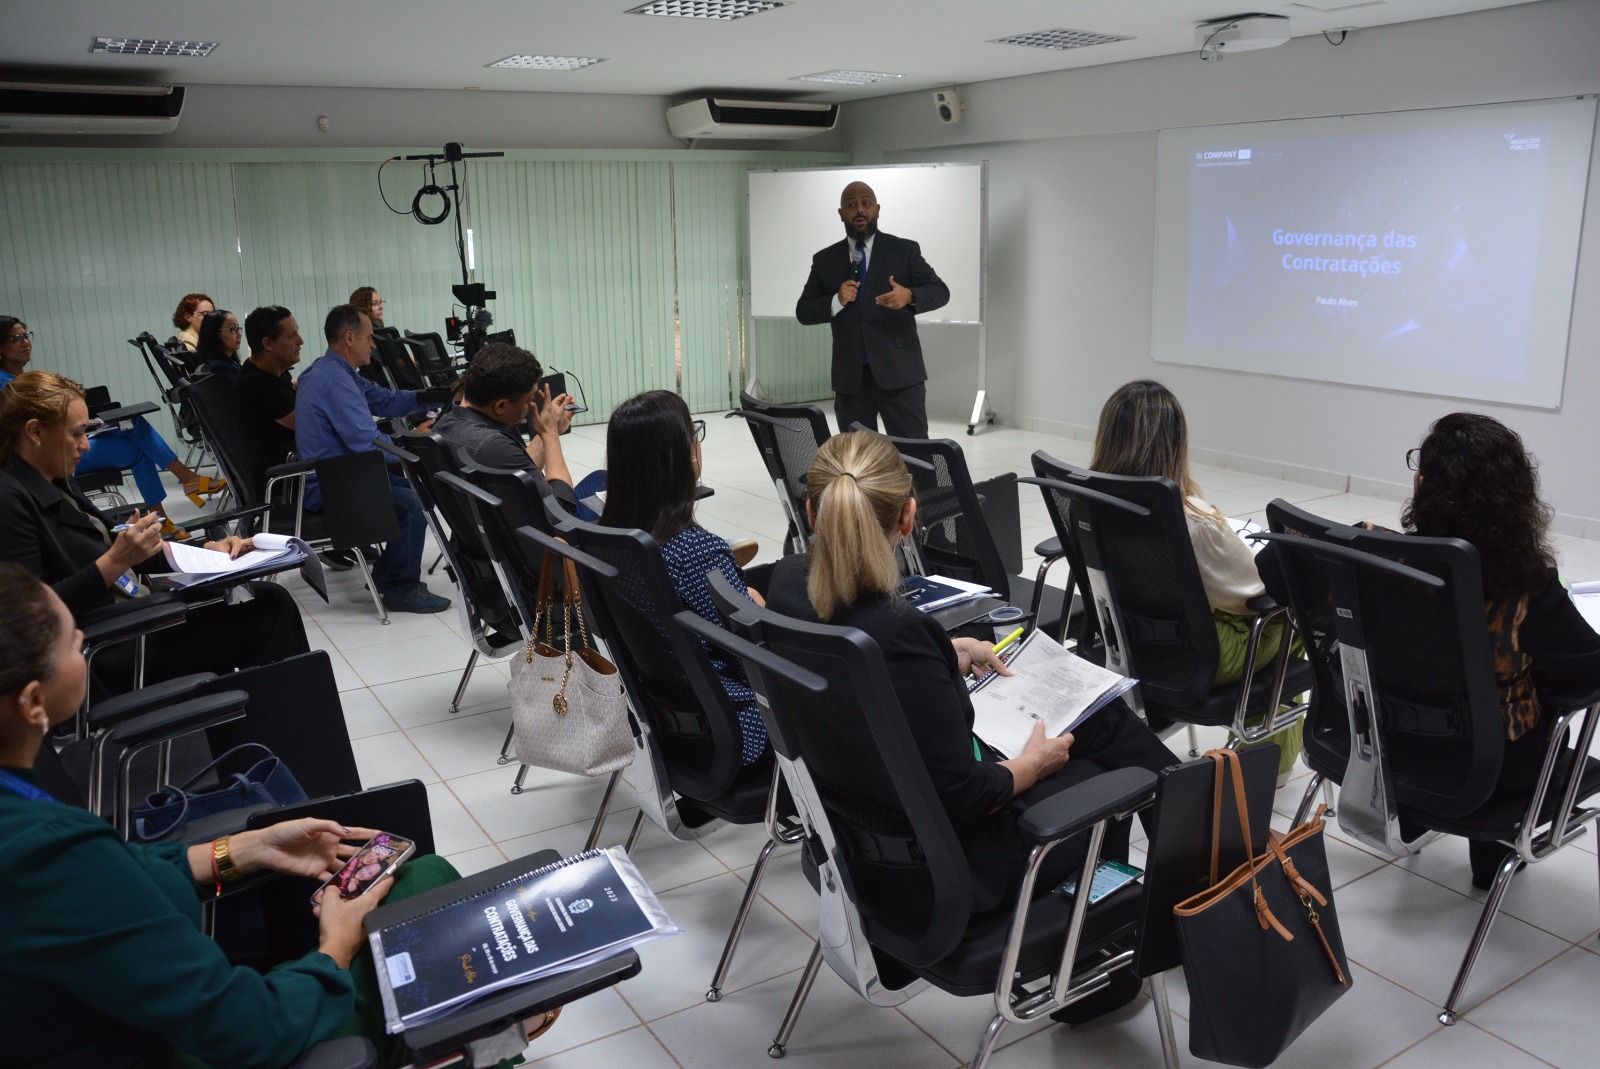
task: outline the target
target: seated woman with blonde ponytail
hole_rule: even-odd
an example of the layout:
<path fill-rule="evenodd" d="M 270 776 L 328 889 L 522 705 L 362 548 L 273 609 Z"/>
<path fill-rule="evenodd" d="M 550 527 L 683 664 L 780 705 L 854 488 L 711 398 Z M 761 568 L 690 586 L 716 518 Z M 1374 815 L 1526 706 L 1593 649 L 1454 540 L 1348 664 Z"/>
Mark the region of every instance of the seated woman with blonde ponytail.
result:
<path fill-rule="evenodd" d="M 767 593 L 769 608 L 795 618 L 857 628 L 876 641 L 935 787 L 963 847 L 973 876 L 975 915 L 1005 907 L 1019 887 L 1028 847 L 1016 826 L 1017 815 L 1025 806 L 1109 770 L 1138 766 L 1157 772 L 1176 761 L 1170 750 L 1119 701 L 1092 717 L 1075 733 L 1048 739 L 1040 725 L 1019 757 L 1007 761 L 974 744 L 972 707 L 965 677 L 995 670 L 1008 674 L 988 642 L 948 636 L 935 620 L 907 605 L 897 594 L 900 577 L 893 548 L 913 530 L 917 505 L 910 476 L 894 446 L 878 434 L 860 431 L 833 436 L 819 451 L 807 477 L 807 508 L 816 535 L 811 552 L 779 561 Z M 1106 991 L 1059 1012 L 1063 1020 L 1082 1020 L 1122 1005 L 1137 995 L 1138 979 L 1124 969 Z M 1047 858 L 1038 886 L 1053 886 L 1082 865 L 1087 845 L 1081 838 L 1058 846 Z M 1126 859 L 1129 837 L 1126 821 L 1108 828 L 1105 856 Z"/>

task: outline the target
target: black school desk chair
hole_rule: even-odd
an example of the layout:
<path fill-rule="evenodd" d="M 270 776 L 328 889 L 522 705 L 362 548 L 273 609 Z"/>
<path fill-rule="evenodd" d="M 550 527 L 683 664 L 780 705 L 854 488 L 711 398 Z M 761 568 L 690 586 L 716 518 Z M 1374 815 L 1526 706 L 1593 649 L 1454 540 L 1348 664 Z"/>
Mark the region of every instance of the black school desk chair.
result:
<path fill-rule="evenodd" d="M 1541 694 L 1542 714 L 1553 722 L 1538 782 L 1526 790 L 1499 790 L 1506 739 L 1487 628 L 1478 552 L 1466 541 L 1363 530 L 1323 520 L 1279 500 L 1267 508 L 1278 575 L 1316 670 L 1306 728 L 1306 758 L 1316 774 L 1301 807 L 1303 813 L 1323 778 L 1340 784 L 1338 818 L 1341 829 L 1369 847 L 1396 858 L 1416 853 L 1442 833 L 1503 844 L 1514 851 L 1498 869 L 1477 927 L 1437 1019 L 1453 1025 L 1467 982 L 1511 882 L 1524 863 L 1536 864 L 1583 835 L 1600 811 L 1582 804 L 1600 791 L 1600 762 L 1589 755 L 1600 708 L 1600 692 L 1576 695 Z"/>
<path fill-rule="evenodd" d="M 707 647 L 683 629 L 674 617 L 686 610 L 669 577 L 657 543 L 642 530 L 603 527 L 577 520 L 547 501 L 552 526 L 563 542 L 533 528 L 523 528 L 518 535 L 576 564 L 591 632 L 602 639 L 621 677 L 634 719 L 636 752 L 631 775 L 641 808 L 625 845 L 632 850 L 647 818 L 676 841 L 696 841 L 726 825 L 765 825 L 769 836 L 760 851 L 706 997 L 718 1002 L 745 923 L 771 856 L 779 844 L 798 842 L 802 834 L 770 753 L 748 766 L 742 764 L 743 735 L 738 715 L 709 659 Z"/>
<path fill-rule="evenodd" d="M 462 466 L 453 447 L 436 433 L 405 432 L 388 442 L 377 440 L 378 450 L 395 459 L 423 506 L 427 522 L 447 561 L 447 571 L 459 594 L 456 602 L 461 630 L 472 649 L 447 711 L 453 715 L 459 711 L 460 703 L 480 658 L 501 659 L 522 648 L 532 619 L 524 619 L 502 585 L 502 577 L 457 485 L 445 482 L 442 476 L 460 477 Z"/>
<path fill-rule="evenodd" d="M 926 572 L 987 585 L 1012 605 L 1027 606 L 1035 626 L 1058 636 L 1066 626 L 1067 592 L 1008 572 L 985 515 L 960 446 L 953 440 L 887 438 L 908 462 L 918 501 L 917 548 Z M 1080 602 L 1074 608 L 1079 613 L 1083 612 Z"/>
<path fill-rule="evenodd" d="M 740 392 L 740 409 L 729 412 L 726 418 L 742 418 L 747 422 L 789 524 L 784 546 L 785 555 L 809 550 L 812 532 L 805 510 L 805 479 L 817 452 L 831 435 L 826 417 L 819 407 L 807 404 L 779 405 L 760 401 L 748 394 Z"/>
<path fill-rule="evenodd" d="M 183 361 L 163 346 L 150 332 L 146 331 L 128 341 L 140 354 L 160 398 L 167 409 L 181 440 L 185 446 L 184 464 L 197 471 L 206 465 L 206 441 L 197 417 L 181 400 L 180 389 L 191 381 L 189 369 Z"/>
<path fill-rule="evenodd" d="M 1128 695 L 1153 729 L 1168 734 L 1175 724 L 1228 727 L 1231 746 L 1264 740 L 1304 713 L 1304 705 L 1283 711 L 1279 699 L 1310 690 L 1312 671 L 1303 660 L 1291 658 L 1287 632 L 1270 671 L 1264 663 L 1257 672 L 1257 648 L 1267 626 L 1276 619 L 1287 629 L 1286 609 L 1265 596 L 1250 603 L 1257 611 L 1240 683 L 1214 685 L 1221 655 L 1213 615 L 1198 569 L 1178 487 L 1166 478 L 1103 475 L 1035 455 L 1035 467 L 1056 473 L 1054 477 L 1027 480 L 1040 486 L 1054 526 L 1086 583 L 1108 668 L 1140 682 Z"/>
<path fill-rule="evenodd" d="M 801 862 L 821 897 L 818 941 L 768 1055 L 781 1058 L 822 961 L 874 1006 L 897 1006 L 931 985 L 958 996 L 989 996 L 997 1007 L 969 1067 L 983 1069 L 1005 1024 L 1036 1021 L 1106 987 L 1113 973 L 1130 967 L 1137 949 L 1140 891 L 1129 885 L 1088 908 L 1086 895 L 1070 900 L 1036 884 L 1037 867 L 1060 842 L 1087 834 L 1086 868 L 1097 864 L 1108 823 L 1151 803 L 1157 778 L 1146 769 L 1123 769 L 1097 776 L 1030 807 L 1018 822 L 1033 848 L 1016 902 L 974 917 L 971 868 L 929 775 L 876 643 L 860 630 L 793 620 L 737 598 L 728 584 L 713 574 L 710 585 L 725 622 L 722 630 L 689 612 L 678 617 L 683 626 L 740 659 L 758 694 L 782 773 L 797 801 L 807 839 Z M 1159 1029 L 1168 1066 L 1175 1065 L 1168 1023 Z"/>

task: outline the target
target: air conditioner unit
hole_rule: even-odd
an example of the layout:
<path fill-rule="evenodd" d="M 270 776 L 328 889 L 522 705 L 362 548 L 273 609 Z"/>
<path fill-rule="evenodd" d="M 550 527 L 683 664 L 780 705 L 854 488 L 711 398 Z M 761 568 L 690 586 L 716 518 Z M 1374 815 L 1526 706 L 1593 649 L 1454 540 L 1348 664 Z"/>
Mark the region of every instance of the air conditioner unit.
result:
<path fill-rule="evenodd" d="M 738 100 L 704 97 L 670 106 L 666 114 L 672 136 L 686 140 L 707 138 L 716 139 L 784 140 L 811 136 L 835 129 L 839 110 L 839 105 L 795 102 Z"/>
<path fill-rule="evenodd" d="M 172 132 L 177 127 L 186 91 L 183 86 L 83 86 L 0 82 L 0 133 L 119 135 L 158 135 Z"/>
<path fill-rule="evenodd" d="M 1229 53 L 1275 47 L 1290 41 L 1290 21 L 1286 16 L 1258 13 L 1252 13 L 1207 21 L 1195 28 L 1195 47 L 1224 50 Z"/>

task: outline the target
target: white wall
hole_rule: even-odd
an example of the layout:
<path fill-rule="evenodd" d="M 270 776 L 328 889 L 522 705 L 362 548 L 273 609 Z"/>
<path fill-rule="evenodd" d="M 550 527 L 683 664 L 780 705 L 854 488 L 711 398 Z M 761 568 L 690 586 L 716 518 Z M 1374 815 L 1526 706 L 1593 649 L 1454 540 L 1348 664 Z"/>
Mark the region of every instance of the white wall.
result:
<path fill-rule="evenodd" d="M 1150 358 L 1154 244 L 1156 131 L 1161 128 L 1307 116 L 1453 106 L 1600 92 L 1600 4 L 1592 0 L 1546 0 L 1540 3 L 1354 33 L 1338 48 L 1313 35 L 1272 51 L 1233 55 L 1220 65 L 1176 56 L 959 87 L 968 107 L 960 126 L 936 126 L 925 92 L 852 104 L 845 136 L 859 163 L 989 159 L 990 165 L 989 386 L 1003 422 L 1091 435 L 1101 402 L 1121 382 L 1148 376 L 1167 382 L 1185 403 L 1197 457 L 1292 478 L 1398 497 L 1410 484 L 1402 456 L 1437 416 L 1462 407 L 1491 413 L 1519 431 L 1541 460 L 1545 496 L 1558 509 L 1558 530 L 1600 538 L 1600 254 L 1600 163 L 1592 162 L 1562 407 L 1557 412 L 1156 363 Z M 949 413 L 970 405 L 976 332 L 925 328 L 934 410 Z"/>

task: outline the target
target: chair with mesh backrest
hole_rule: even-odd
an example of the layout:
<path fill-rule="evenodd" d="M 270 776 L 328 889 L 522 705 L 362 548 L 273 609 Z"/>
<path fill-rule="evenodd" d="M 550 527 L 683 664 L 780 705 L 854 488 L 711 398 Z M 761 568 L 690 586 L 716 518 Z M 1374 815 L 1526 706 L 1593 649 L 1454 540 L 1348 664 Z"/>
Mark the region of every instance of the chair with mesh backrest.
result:
<path fill-rule="evenodd" d="M 527 637 L 529 624 L 506 594 L 499 573 L 465 500 L 452 485 L 441 482 L 442 474 L 460 475 L 461 465 L 450 443 L 432 432 L 407 432 L 396 435 L 392 441 L 377 440 L 378 449 L 397 459 L 406 478 L 422 505 L 427 521 L 447 560 L 447 567 L 460 595 L 457 601 L 463 635 L 472 648 L 448 710 L 452 714 L 458 713 L 461 701 L 480 657 L 502 658 L 521 648 Z"/>
<path fill-rule="evenodd" d="M 1482 914 L 1439 1014 L 1440 1023 L 1453 1024 L 1464 989 L 1512 880 L 1524 864 L 1536 864 L 1583 835 L 1600 816 L 1600 808 L 1582 804 L 1600 791 L 1600 761 L 1589 755 L 1600 710 L 1600 686 L 1591 680 L 1582 694 L 1539 693 L 1541 715 L 1549 723 L 1549 739 L 1537 779 L 1531 786 L 1501 785 L 1507 732 L 1486 620 L 1479 553 L 1467 542 L 1354 528 L 1313 516 L 1280 500 L 1267 507 L 1274 577 L 1306 637 L 1307 653 L 1316 669 L 1305 732 L 1307 761 L 1316 773 L 1300 808 L 1305 812 L 1324 778 L 1339 785 L 1338 821 L 1342 830 L 1369 848 L 1395 858 L 1417 853 L 1442 833 L 1510 848 L 1492 882 Z"/>
<path fill-rule="evenodd" d="M 452 359 L 441 336 L 435 332 L 414 332 L 406 330 L 400 341 L 410 352 L 419 373 L 428 387 L 440 387 L 453 385 L 463 366 Z"/>
<path fill-rule="evenodd" d="M 735 707 L 709 657 L 708 646 L 692 636 L 673 618 L 686 608 L 669 577 L 659 546 L 647 532 L 584 523 L 547 501 L 552 527 L 561 540 L 529 527 L 518 531 L 548 553 L 553 552 L 577 564 L 590 629 L 604 641 L 621 677 L 635 720 L 637 750 L 631 773 L 641 808 L 626 845 L 632 849 L 646 818 L 678 841 L 696 841 L 726 824 L 765 824 L 768 832 L 706 998 L 717 1002 L 765 867 L 778 844 L 798 841 L 800 835 L 769 750 L 751 765 L 742 764 L 743 732 Z"/>
<path fill-rule="evenodd" d="M 1148 769 L 1122 769 L 1091 778 L 1028 808 L 1018 823 L 1032 850 L 1015 900 L 975 916 L 973 871 L 914 739 L 915 711 L 902 709 L 879 647 L 867 634 L 852 628 L 797 621 L 742 601 L 717 574 L 710 585 L 725 625 L 721 631 L 691 613 L 679 617 L 684 626 L 741 659 L 758 695 L 783 775 L 797 803 L 807 838 L 802 858 L 807 877 L 821 895 L 817 943 L 768 1055 L 782 1057 L 802 1007 L 823 961 L 864 999 L 877 1006 L 897 1006 L 931 985 L 954 995 L 992 998 L 996 1009 L 969 1065 L 983 1069 L 1004 1025 L 1034 1022 L 1106 987 L 1113 974 L 1132 966 L 1139 942 L 1140 892 L 1129 885 L 1088 908 L 1086 895 L 1070 899 L 1036 884 L 1037 868 L 1060 842 L 1087 835 L 1086 869 L 1097 865 L 1108 824 L 1150 803 L 1157 779 Z M 1169 1026 L 1160 1029 L 1167 1066 L 1176 1065 Z M 1161 1017 L 1166 1013 L 1164 986 L 1158 973 L 1153 985 Z"/>
<path fill-rule="evenodd" d="M 728 418 L 744 418 L 750 428 L 789 524 L 785 542 L 785 553 L 802 553 L 809 548 L 812 534 L 805 510 L 805 479 L 817 452 L 830 435 L 826 416 L 818 406 L 805 404 L 781 405 L 760 401 L 746 393 L 740 393 L 740 409 L 728 413 Z"/>
<path fill-rule="evenodd" d="M 915 486 L 917 501 L 917 547 L 923 565 L 929 573 L 987 585 L 1012 604 L 1028 606 L 1038 627 L 1058 635 L 1065 625 L 1066 592 L 1008 572 L 985 516 L 961 447 L 951 440 L 888 438 L 902 457 L 924 462 L 908 465 Z"/>
<path fill-rule="evenodd" d="M 413 356 L 402 340 L 398 329 L 387 327 L 375 327 L 373 331 L 374 348 L 372 365 L 380 370 L 385 380 L 382 384 L 391 389 L 418 390 L 427 388 L 416 367 Z"/>
<path fill-rule="evenodd" d="M 1140 682 L 1128 697 L 1155 730 L 1164 731 L 1175 724 L 1227 726 L 1233 743 L 1264 740 L 1304 713 L 1304 705 L 1281 711 L 1279 697 L 1306 693 L 1312 681 L 1309 665 L 1290 656 L 1290 641 L 1285 633 L 1271 671 L 1257 671 L 1257 649 L 1267 627 L 1277 620 L 1286 628 L 1286 609 L 1263 596 L 1250 604 L 1257 611 L 1239 683 L 1215 685 L 1221 653 L 1215 623 L 1189 535 L 1181 492 L 1168 478 L 1106 475 L 1060 463 L 1042 453 L 1034 454 L 1035 470 L 1049 475 L 1026 480 L 1040 486 L 1057 533 L 1072 551 L 1074 570 L 1085 577 L 1089 602 L 1097 620 L 1106 667 Z"/>

